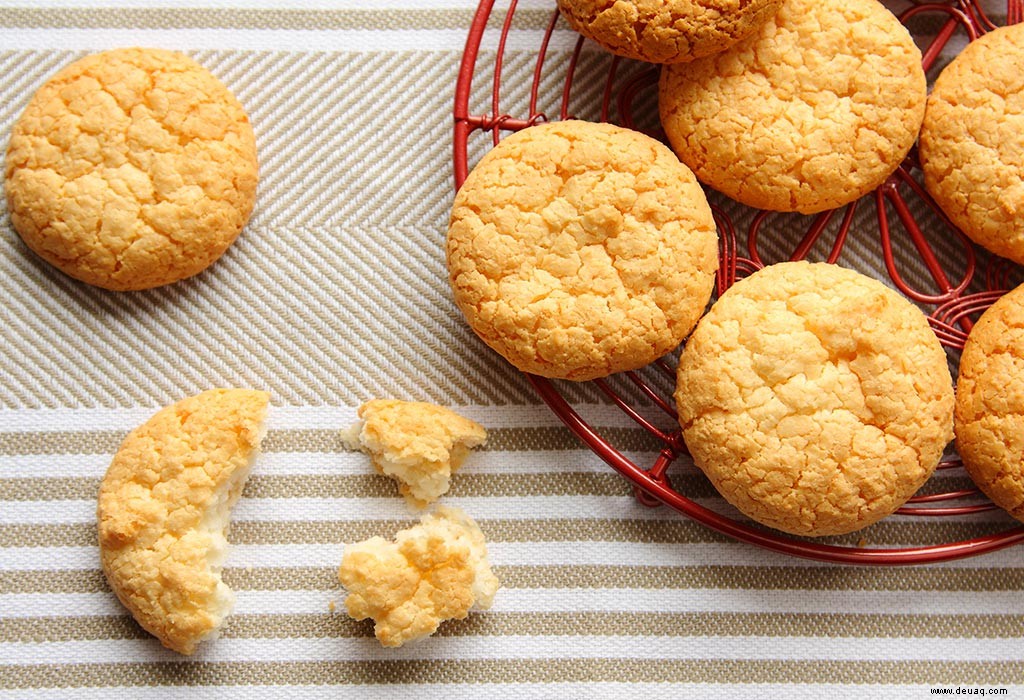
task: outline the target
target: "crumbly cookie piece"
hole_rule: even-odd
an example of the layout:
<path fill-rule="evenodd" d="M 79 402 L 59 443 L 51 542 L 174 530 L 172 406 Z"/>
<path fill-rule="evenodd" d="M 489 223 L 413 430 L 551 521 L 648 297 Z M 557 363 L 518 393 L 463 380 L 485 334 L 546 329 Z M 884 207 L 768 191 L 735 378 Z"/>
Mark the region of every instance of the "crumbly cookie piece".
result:
<path fill-rule="evenodd" d="M 658 64 L 686 62 L 724 50 L 752 33 L 776 12 L 782 0 L 558 0 L 558 6 L 562 14 L 575 30 L 617 55 Z"/>
<path fill-rule="evenodd" d="M 956 396 L 955 419 L 956 445 L 967 471 L 977 485 L 992 501 L 1018 520 L 1024 521 L 1024 285 L 1003 296 L 985 312 L 971 331 L 961 357 Z"/>
<path fill-rule="evenodd" d="M 436 512 L 423 515 L 419 524 L 398 532 L 393 543 L 378 536 L 362 542 L 346 546 L 338 577 L 348 591 L 345 603 L 349 615 L 357 620 L 374 618 L 375 634 L 383 646 L 396 647 L 432 634 L 444 620 L 465 618 L 470 610 L 488 610 L 499 587 L 499 581 L 491 571 L 484 536 L 475 522 L 460 509 L 439 507 Z"/>
<path fill-rule="evenodd" d="M 234 596 L 221 577 L 221 566 L 227 550 L 226 532 L 232 506 L 240 494 L 255 457 L 268 404 L 266 392 L 238 389 L 215 389 L 185 399 L 161 411 L 128 435 L 113 459 L 100 488 L 97 508 L 101 565 L 112 590 L 139 623 L 167 647 L 183 654 L 191 654 L 199 643 L 213 636 L 233 606 Z"/>
<path fill-rule="evenodd" d="M 690 337 L 680 359 L 676 397 L 684 438 L 696 462 L 727 501 L 758 522 L 796 535 L 815 536 L 846 533 L 865 527 L 898 509 L 930 476 L 952 436 L 953 387 L 945 355 L 921 310 L 883 284 L 853 271 L 823 263 L 792 262 L 769 266 L 734 285 L 715 303 Z"/>
<path fill-rule="evenodd" d="M 663 67 L 659 88 L 659 108 L 662 124 L 676 153 L 703 182 L 747 205 L 770 210 L 812 213 L 844 205 L 875 189 L 896 169 L 915 141 L 924 113 L 927 88 L 919 51 L 909 33 L 887 9 L 875 0 L 785 0 L 777 13 L 749 37 L 724 52 L 689 63 Z"/>
<path fill-rule="evenodd" d="M 996 254 L 1024 264 L 1024 24 L 998 28 L 971 42 L 940 74 L 929 97 L 920 136 L 919 152 L 926 188 L 951 221 L 973 240 Z"/>
<path fill-rule="evenodd" d="M 706 197 L 690 171 L 664 145 L 640 133 L 607 124 L 570 121 L 538 125 L 505 138 L 480 161 L 456 196 L 448 232 L 447 259 L 455 301 L 478 336 L 520 370 L 548 377 L 587 380 L 643 366 L 675 348 L 689 332 L 708 303 L 718 262 L 715 224 Z"/>
<path fill-rule="evenodd" d="M 484 444 L 487 437 L 486 430 L 480 425 L 446 408 L 428 403 L 380 399 L 366 402 L 357 410 L 361 420 L 342 436 L 353 447 L 367 452 L 375 469 L 380 473 L 395 478 L 399 483 L 399 490 L 411 506 L 420 510 L 449 491 L 451 476 L 462 464 L 471 449 Z"/>
<path fill-rule="evenodd" d="M 133 48 L 108 51 L 85 57 L 64 68 L 38 90 L 13 128 L 6 160 L 6 192 L 12 223 L 29 248 L 67 274 L 90 284 L 113 290 L 139 290 L 167 284 L 199 273 L 223 254 L 240 232 L 252 211 L 257 183 L 257 160 L 253 131 L 242 105 L 211 73 L 190 58 L 172 51 Z"/>

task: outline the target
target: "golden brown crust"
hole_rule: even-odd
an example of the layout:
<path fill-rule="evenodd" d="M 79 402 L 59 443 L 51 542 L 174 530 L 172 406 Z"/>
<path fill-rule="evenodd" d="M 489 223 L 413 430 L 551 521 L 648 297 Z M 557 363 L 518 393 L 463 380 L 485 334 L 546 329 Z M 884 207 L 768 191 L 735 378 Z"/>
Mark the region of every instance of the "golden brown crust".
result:
<path fill-rule="evenodd" d="M 239 493 L 257 447 L 268 402 L 267 393 L 240 389 L 214 389 L 183 400 L 160 411 L 128 435 L 115 456 L 101 484 L 97 512 L 101 563 L 111 588 L 141 626 L 173 650 L 190 655 L 199 642 L 217 629 L 230 602 L 230 593 L 220 579 L 218 562 L 224 546 L 219 529 L 227 525 L 220 522 Z"/>
<path fill-rule="evenodd" d="M 967 471 L 981 490 L 1016 519 L 1024 521 L 1024 285 L 1006 294 L 987 310 L 972 329 L 961 357 L 957 388 L 955 419 L 957 447 Z"/>
<path fill-rule="evenodd" d="M 711 308 L 688 341 L 679 364 L 676 398 L 685 440 L 697 464 L 727 500 L 756 521 L 793 534 L 816 536 L 850 532 L 871 524 L 901 506 L 932 473 L 952 435 L 953 389 L 945 355 L 922 312 L 882 283 L 834 265 L 801 263 L 772 265 L 735 284 Z"/>
<path fill-rule="evenodd" d="M 1024 25 L 1012 25 L 991 31 L 969 44 L 940 74 L 928 99 L 920 137 L 920 155 L 926 188 L 953 223 L 974 241 L 991 251 L 1024 264 Z"/>
<path fill-rule="evenodd" d="M 120 49 L 87 56 L 60 71 L 37 91 L 13 129 L 6 159 L 6 192 L 13 225 L 28 246 L 48 262 L 77 279 L 112 290 L 137 290 L 163 285 L 199 273 L 220 256 L 235 239 L 250 216 L 256 193 L 257 165 L 254 133 L 241 104 L 210 72 L 181 53 L 152 49 Z"/>
<path fill-rule="evenodd" d="M 716 228 L 706 197 L 690 171 L 665 146 L 643 134 L 607 124 L 572 121 L 538 125 L 507 137 L 476 166 L 455 198 L 447 240 L 448 267 L 455 300 L 475 333 L 520 370 L 549 377 L 584 380 L 641 367 L 675 348 L 694 325 L 708 302 L 718 261 Z"/>
<path fill-rule="evenodd" d="M 926 86 L 920 52 L 907 31 L 887 9 L 875 0 L 785 0 L 779 11 L 754 34 L 724 52 L 690 63 L 663 67 L 659 90 L 660 119 L 677 155 L 705 183 L 743 203 L 763 209 L 812 213 L 844 205 L 875 189 L 896 169 L 915 141 L 924 113 Z"/>
<path fill-rule="evenodd" d="M 724 50 L 752 33 L 776 12 L 782 0 L 557 0 L 560 11 L 574 29 L 615 54 L 629 58 L 661 64 L 686 62 Z"/>

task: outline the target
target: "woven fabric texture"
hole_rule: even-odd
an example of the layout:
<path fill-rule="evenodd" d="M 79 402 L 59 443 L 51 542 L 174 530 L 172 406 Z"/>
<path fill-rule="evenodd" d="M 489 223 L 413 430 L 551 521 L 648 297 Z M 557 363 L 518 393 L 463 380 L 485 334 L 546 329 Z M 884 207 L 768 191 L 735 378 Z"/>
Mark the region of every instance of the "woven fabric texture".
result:
<path fill-rule="evenodd" d="M 37 87 L 61 67 L 91 51 L 135 44 L 183 50 L 221 78 L 246 106 L 256 133 L 262 174 L 253 218 L 224 257 L 196 278 L 143 293 L 111 293 L 68 279 L 31 254 L 3 215 L 0 222 L 0 697 L 169 697 L 205 689 L 210 697 L 678 698 L 923 696 L 938 687 L 1008 688 L 1010 696 L 1024 692 L 1024 561 L 1020 547 L 937 566 L 871 569 L 798 560 L 734 542 L 670 510 L 642 507 L 628 484 L 571 435 L 519 375 L 471 334 L 451 299 L 444 262 L 444 236 L 453 195 L 452 110 L 454 87 L 475 0 L 211 0 L 153 5 L 135 0 L 0 2 L 0 145 Z M 99 483 L 123 436 L 161 406 L 218 385 L 267 389 L 274 403 L 263 453 L 235 511 L 225 575 L 238 600 L 221 636 L 188 659 L 165 650 L 134 623 L 108 588 L 99 567 L 94 506 Z M 462 507 L 482 525 L 501 586 L 492 610 L 443 625 L 435 637 L 398 650 L 381 649 L 369 624 L 346 618 L 336 572 L 345 543 L 393 533 L 413 520 L 391 481 L 373 473 L 365 456 L 347 449 L 339 436 L 362 402 L 380 396 L 450 405 L 489 428 L 489 444 L 472 454 L 442 503 Z M 537 51 L 554 9 L 554 0 L 520 0 L 502 64 L 502 110 L 520 114 L 529 102 Z M 1007 529 L 1014 523 L 1000 512 L 958 518 L 894 517 L 838 543 L 897 547 L 956 540 Z M 639 464 L 652 464 L 661 446 L 591 385 L 559 385 L 576 407 Z M 885 280 L 874 201 L 859 204 L 840 262 Z M 572 114 L 597 119 L 610 57 L 587 43 L 575 69 Z M 558 22 L 538 92 L 542 109 L 556 114 L 576 36 Z M 471 104 L 489 113 L 496 41 L 507 2 L 497 2 L 479 59 Z M 675 487 L 715 510 L 729 510 L 696 468 L 681 462 L 670 473 Z M 962 246 L 933 220 L 928 233 L 948 270 L 962 264 Z M 896 261 L 909 283 L 927 290 L 928 271 L 904 245 Z M 763 237 L 764 260 L 784 259 L 794 244 L 792 235 Z M 941 472 L 925 488 L 935 491 L 970 487 L 962 471 Z M 775 232 L 808 225 L 805 218 L 779 216 L 764 223 Z M 717 197 L 744 236 L 751 214 Z M 489 132 L 470 137 L 471 162 L 491 147 Z M 966 40 L 958 33 L 938 61 L 946 63 Z M 926 39 L 942 22 L 923 19 L 914 31 Z M 643 94 L 638 109 L 651 120 L 654 95 Z M 809 256 L 822 260 L 831 244 L 826 239 Z M 1005 7 L 992 3 L 992 17 L 1005 19 Z M 644 67 L 623 61 L 622 76 Z"/>

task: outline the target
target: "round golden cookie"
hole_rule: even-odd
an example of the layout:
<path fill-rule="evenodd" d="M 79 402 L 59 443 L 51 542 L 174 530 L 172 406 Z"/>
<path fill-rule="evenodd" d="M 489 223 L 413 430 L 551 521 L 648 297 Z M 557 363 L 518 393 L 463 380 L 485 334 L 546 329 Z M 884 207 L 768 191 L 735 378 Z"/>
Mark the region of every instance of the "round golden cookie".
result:
<path fill-rule="evenodd" d="M 920 136 L 919 152 L 926 188 L 951 221 L 973 240 L 990 251 L 1024 264 L 1024 25 L 1013 25 L 992 31 L 969 44 L 940 74 L 929 97 Z"/>
<path fill-rule="evenodd" d="M 221 578 L 221 564 L 226 552 L 230 509 L 241 492 L 257 450 L 268 405 L 267 393 L 240 389 L 214 389 L 183 400 L 160 411 L 128 435 L 114 457 L 100 486 L 97 513 L 101 565 L 111 588 L 140 625 L 170 649 L 190 655 L 199 643 L 215 634 L 234 603 L 233 594 Z"/>
<path fill-rule="evenodd" d="M 78 280 L 113 290 L 139 290 L 167 284 L 199 273 L 217 259 L 237 237 L 252 211 L 257 183 L 257 160 L 253 131 L 242 105 L 211 73 L 191 59 L 177 52 L 135 48 L 107 51 L 85 57 L 64 68 L 38 90 L 13 128 L 6 159 L 6 193 L 13 226 L 28 246 L 48 262 Z"/>
<path fill-rule="evenodd" d="M 875 0 L 785 0 L 777 13 L 749 37 L 724 52 L 689 63 L 663 67 L 659 88 L 660 119 L 675 151 L 703 182 L 747 205 L 769 210 L 813 213 L 847 204 L 875 189 L 896 169 L 914 143 L 924 114 L 926 83 L 920 52 L 908 32 L 888 10 Z"/>
<path fill-rule="evenodd" d="M 1014 518 L 1024 521 L 1024 285 L 1003 296 L 985 312 L 971 331 L 960 360 L 955 413 L 956 446 L 966 469 L 979 488 L 997 505 L 1008 511 Z"/>
<path fill-rule="evenodd" d="M 680 358 L 676 398 L 684 439 L 696 463 L 726 500 L 755 521 L 789 533 L 807 536 L 842 534 L 868 526 L 900 507 L 931 475 L 952 435 L 953 389 L 946 357 L 921 310 L 883 284 L 851 270 L 824 263 L 793 262 L 772 265 L 733 285 L 712 307 L 693 332 Z"/>
<path fill-rule="evenodd" d="M 458 192 L 453 207 L 447 241 L 447 260 L 455 301 L 478 336 L 520 370 L 548 377 L 587 380 L 643 366 L 675 348 L 695 324 L 709 300 L 717 263 L 717 236 L 711 210 L 693 174 L 664 145 L 640 133 L 608 124 L 569 121 L 537 125 L 505 138 L 479 162 Z"/>
<path fill-rule="evenodd" d="M 774 14 L 783 0 L 558 0 L 558 7 L 572 28 L 615 54 L 629 58 L 660 64 L 686 62 L 724 50 L 749 35 Z"/>

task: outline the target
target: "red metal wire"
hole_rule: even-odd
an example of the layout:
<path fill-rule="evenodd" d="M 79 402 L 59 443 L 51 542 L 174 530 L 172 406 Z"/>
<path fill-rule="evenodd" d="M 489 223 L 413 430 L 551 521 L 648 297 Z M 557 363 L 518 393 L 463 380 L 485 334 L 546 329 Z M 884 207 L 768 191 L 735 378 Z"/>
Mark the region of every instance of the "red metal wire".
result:
<path fill-rule="evenodd" d="M 526 376 L 540 397 L 571 431 L 617 472 L 634 484 L 638 500 L 647 505 L 667 505 L 725 535 L 778 552 L 824 561 L 871 565 L 920 564 L 976 556 L 1024 541 L 1024 525 L 976 538 L 917 547 L 877 548 L 830 545 L 794 538 L 711 511 L 672 488 L 666 472 L 678 457 L 687 453 L 680 431 L 663 431 L 626 399 L 617 382 L 627 381 L 640 390 L 655 410 L 675 419 L 672 396 L 663 396 L 643 378 L 643 370 L 593 382 L 634 422 L 665 445 L 647 469 L 630 460 L 572 408 L 552 381 L 531 375 Z M 939 340 L 953 353 L 961 350 L 974 320 L 1004 292 L 1016 267 L 992 255 L 982 279 L 978 280 L 975 249 L 934 204 L 918 180 L 915 152 L 869 199 L 876 206 L 882 257 L 893 284 L 915 302 L 935 307 L 928 318 Z M 481 0 L 471 23 L 455 90 L 453 159 L 456 190 L 468 175 L 468 140 L 472 131 L 490 131 L 496 144 L 502 132 L 526 128 L 547 118 L 538 110 L 539 88 L 550 43 L 560 21 L 555 11 L 539 46 L 526 118 L 502 113 L 500 98 L 506 41 L 514 19 L 516 0 L 509 0 L 493 63 L 493 85 L 489 115 L 472 114 L 469 105 L 472 83 L 478 64 L 485 28 L 494 9 L 495 0 Z M 928 71 L 958 29 L 972 39 L 996 27 L 973 0 L 944 3 L 912 0 L 912 7 L 899 17 L 906 24 L 927 13 L 949 17 L 923 52 L 923 65 Z M 747 233 L 747 258 L 739 255 L 734 223 L 725 211 L 712 207 L 720 238 L 720 264 L 715 283 L 719 296 L 737 280 L 765 266 L 757 247 L 769 213 L 756 211 Z M 598 112 L 602 121 L 611 118 L 610 107 L 617 97 L 618 122 L 634 129 L 633 107 L 638 96 L 657 85 L 657 69 L 643 70 L 626 79 L 616 92 L 616 76 L 622 60 L 611 58 Z M 973 489 L 959 489 L 913 497 L 898 513 L 922 517 L 946 517 L 987 511 L 996 508 Z M 964 271 L 951 279 L 932 247 L 930 232 L 923 231 L 914 216 L 907 197 L 920 199 L 964 246 Z M 914 289 L 902 276 L 895 257 L 896 240 L 905 241 L 924 264 L 935 285 L 935 290 Z M 830 229 L 835 211 L 814 216 L 789 257 L 804 258 Z M 558 112 L 562 119 L 571 118 L 569 107 L 584 40 L 579 36 L 569 58 Z M 854 218 L 856 203 L 847 206 L 833 236 L 827 260 L 834 263 L 842 252 Z M 1008 0 L 1008 22 L 1024 21 L 1024 0 Z M 674 379 L 675 370 L 663 358 L 653 363 L 649 370 Z M 937 469 L 946 470 L 963 468 L 955 456 L 944 459 Z M 892 210 L 900 229 L 894 229 L 888 211 Z"/>

